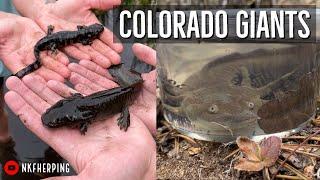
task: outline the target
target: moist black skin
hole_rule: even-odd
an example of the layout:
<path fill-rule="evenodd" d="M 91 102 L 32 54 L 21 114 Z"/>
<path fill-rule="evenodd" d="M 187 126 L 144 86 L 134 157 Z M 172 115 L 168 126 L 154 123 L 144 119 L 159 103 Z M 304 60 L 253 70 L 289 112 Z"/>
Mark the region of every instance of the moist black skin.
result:
<path fill-rule="evenodd" d="M 34 54 L 36 59 L 35 62 L 34 62 L 23 69 L 19 71 L 14 75 L 21 79 L 24 77 L 24 76 L 33 72 L 41 67 L 40 53 L 41 51 L 50 50 L 54 53 L 59 49 L 63 48 L 69 45 L 77 43 L 80 43 L 84 45 L 91 45 L 93 40 L 99 38 L 100 34 L 104 31 L 104 26 L 98 23 L 88 26 L 77 26 L 78 31 L 62 31 L 55 33 L 53 33 L 54 26 L 50 25 L 48 28 L 47 36 L 44 37 L 37 42 L 34 48 Z"/>
<path fill-rule="evenodd" d="M 119 113 L 122 113 L 118 119 L 118 125 L 120 129 L 126 131 L 130 125 L 130 116 L 128 107 L 134 99 L 135 92 L 139 90 L 143 82 L 143 80 L 140 74 L 131 70 L 126 70 L 121 64 L 112 66 L 109 68 L 109 72 L 115 79 L 115 81 L 121 86 L 118 87 L 98 92 L 87 96 L 83 96 L 80 94 L 75 94 L 65 99 L 59 101 L 51 107 L 43 114 L 41 118 L 44 125 L 50 128 L 57 128 L 65 126 L 79 126 L 81 134 L 85 134 L 89 125 L 92 121 L 99 120 L 97 117 L 101 115 L 105 117 Z"/>

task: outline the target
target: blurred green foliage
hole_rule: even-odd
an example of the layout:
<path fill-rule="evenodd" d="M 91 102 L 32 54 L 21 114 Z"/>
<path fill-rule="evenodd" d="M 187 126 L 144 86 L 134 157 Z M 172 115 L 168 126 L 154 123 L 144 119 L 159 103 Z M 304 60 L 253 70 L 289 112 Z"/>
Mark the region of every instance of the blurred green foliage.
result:
<path fill-rule="evenodd" d="M 106 11 L 94 9 L 92 9 L 93 12 L 97 17 L 100 23 L 101 22 L 103 25 L 105 21 L 105 15 Z"/>
<path fill-rule="evenodd" d="M 150 5 L 154 2 L 156 1 L 154 0 L 123 0 L 122 5 L 126 6 L 135 5 L 141 5 L 145 6 L 146 5 Z M 105 20 L 105 16 L 103 15 L 107 12 L 105 11 L 94 9 L 92 9 L 92 10 L 102 24 Z"/>
<path fill-rule="evenodd" d="M 124 0 L 122 4 L 125 5 L 133 5 L 134 0 Z"/>
<path fill-rule="evenodd" d="M 150 5 L 152 2 L 152 0 L 124 0 L 123 3 L 123 5 Z"/>

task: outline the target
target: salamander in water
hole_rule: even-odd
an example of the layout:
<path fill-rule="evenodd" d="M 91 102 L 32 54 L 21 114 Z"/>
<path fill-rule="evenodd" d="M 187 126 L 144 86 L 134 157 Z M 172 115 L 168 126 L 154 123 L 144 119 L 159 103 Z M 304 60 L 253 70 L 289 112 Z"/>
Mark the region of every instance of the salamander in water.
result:
<path fill-rule="evenodd" d="M 50 50 L 55 53 L 57 49 L 60 49 L 69 45 L 77 43 L 80 43 L 84 45 L 90 45 L 94 39 L 97 39 L 103 31 L 104 30 L 104 26 L 98 23 L 88 26 L 77 26 L 78 31 L 62 31 L 55 33 L 53 33 L 53 31 L 54 27 L 50 25 L 48 28 L 47 36 L 44 37 L 37 42 L 34 48 L 34 55 L 36 59 L 35 62 L 34 62 L 23 69 L 19 71 L 14 75 L 18 77 L 19 78 L 21 78 L 28 74 L 32 73 L 33 72 L 41 67 L 40 52 L 46 50 Z"/>
<path fill-rule="evenodd" d="M 118 125 L 120 129 L 126 131 L 130 125 L 130 116 L 128 107 L 132 101 L 134 96 L 135 91 L 139 89 L 138 87 L 144 82 L 140 74 L 130 70 L 125 69 L 121 64 L 119 65 L 115 65 L 109 68 L 109 72 L 116 80 L 116 82 L 121 86 L 107 90 L 101 91 L 87 96 L 83 96 L 80 94 L 75 94 L 65 99 L 59 101 L 47 110 L 42 116 L 42 121 L 44 125 L 50 128 L 56 128 L 65 126 L 69 126 L 80 125 L 80 130 L 81 134 L 85 134 L 88 126 L 92 121 L 100 119 L 96 117 L 101 115 L 104 117 L 116 114 L 122 112 L 118 120 Z"/>
<path fill-rule="evenodd" d="M 211 60 L 199 71 L 189 76 L 185 81 L 181 81 L 185 86 L 181 88 L 171 81 L 166 79 L 167 75 L 164 70 L 160 76 L 165 78 L 160 79 L 162 91 L 161 93 L 164 108 L 168 115 L 168 119 L 173 120 L 173 124 L 181 130 L 188 132 L 202 134 L 217 138 L 223 137 L 223 141 L 231 141 L 238 136 L 250 136 L 281 132 L 293 129 L 305 122 L 312 117 L 315 109 L 314 105 L 319 86 L 312 82 L 319 82 L 320 75 L 312 71 L 319 71 L 319 59 L 315 59 L 316 46 L 303 44 L 281 48 L 275 51 L 274 49 L 260 49 L 246 53 L 237 53 Z"/>

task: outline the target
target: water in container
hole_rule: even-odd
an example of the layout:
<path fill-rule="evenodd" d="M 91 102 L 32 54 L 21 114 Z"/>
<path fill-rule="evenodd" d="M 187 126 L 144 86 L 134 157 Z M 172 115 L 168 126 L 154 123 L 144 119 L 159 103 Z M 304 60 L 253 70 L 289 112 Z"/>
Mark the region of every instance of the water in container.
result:
<path fill-rule="evenodd" d="M 304 126 L 308 120 L 314 117 L 316 106 L 316 98 L 319 94 L 319 58 L 316 57 L 320 50 L 315 44 L 309 43 L 286 44 L 254 43 L 201 43 L 197 44 L 188 43 L 184 44 L 161 44 L 157 46 L 159 84 L 165 119 L 175 128 L 181 132 L 197 139 L 224 142 L 233 141 L 237 136 L 260 137 L 273 134 L 281 135 L 292 132 Z"/>

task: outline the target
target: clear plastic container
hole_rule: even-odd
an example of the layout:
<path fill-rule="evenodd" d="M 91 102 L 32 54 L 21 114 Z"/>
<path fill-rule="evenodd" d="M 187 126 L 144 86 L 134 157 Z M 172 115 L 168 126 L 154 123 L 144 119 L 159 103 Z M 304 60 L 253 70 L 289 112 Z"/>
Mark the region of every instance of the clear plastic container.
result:
<path fill-rule="evenodd" d="M 165 119 L 175 128 L 185 134 L 198 139 L 211 141 L 226 142 L 232 141 L 238 136 L 246 136 L 258 139 L 270 135 L 286 135 L 298 129 L 314 116 L 316 108 L 316 98 L 319 94 L 319 68 L 320 58 L 317 58 L 318 48 L 314 43 L 285 44 L 253 43 L 206 43 L 194 44 L 188 43 L 186 44 L 161 44 L 157 46 L 159 84 Z"/>

